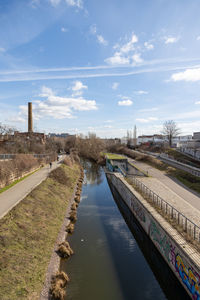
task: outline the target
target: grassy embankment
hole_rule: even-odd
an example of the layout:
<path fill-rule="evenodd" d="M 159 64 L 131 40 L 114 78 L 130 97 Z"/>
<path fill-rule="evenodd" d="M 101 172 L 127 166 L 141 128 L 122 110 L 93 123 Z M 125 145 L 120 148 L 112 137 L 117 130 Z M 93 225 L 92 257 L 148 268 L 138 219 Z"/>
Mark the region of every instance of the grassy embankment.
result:
<path fill-rule="evenodd" d="M 74 163 L 71 167 L 64 165 L 54 171 L 53 177 L 52 175 L 35 189 L 22 201 L 5 216 L 0 222 L 0 299 L 5 300 L 38 299 L 45 279 L 46 271 L 58 233 L 63 222 L 67 206 L 73 192 L 75 184 L 80 174 L 80 167 Z"/>

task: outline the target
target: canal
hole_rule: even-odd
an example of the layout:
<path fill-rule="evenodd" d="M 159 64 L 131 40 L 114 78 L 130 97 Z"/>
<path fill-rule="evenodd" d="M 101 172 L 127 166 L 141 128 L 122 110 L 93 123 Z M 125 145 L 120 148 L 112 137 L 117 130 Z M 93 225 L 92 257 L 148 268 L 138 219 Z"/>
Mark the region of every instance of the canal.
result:
<path fill-rule="evenodd" d="M 81 300 L 117 300 L 164 299 L 189 299 L 186 293 L 180 285 L 158 252 L 140 226 L 131 214 L 127 207 L 123 202 L 116 190 L 109 187 L 106 177 L 102 168 L 89 162 L 84 162 L 85 178 L 82 194 L 82 199 L 78 209 L 78 220 L 75 226 L 75 232 L 67 238 L 75 253 L 69 260 L 61 260 L 61 270 L 64 270 L 70 277 L 70 282 L 67 288 L 67 294 L 66 299 Z"/>

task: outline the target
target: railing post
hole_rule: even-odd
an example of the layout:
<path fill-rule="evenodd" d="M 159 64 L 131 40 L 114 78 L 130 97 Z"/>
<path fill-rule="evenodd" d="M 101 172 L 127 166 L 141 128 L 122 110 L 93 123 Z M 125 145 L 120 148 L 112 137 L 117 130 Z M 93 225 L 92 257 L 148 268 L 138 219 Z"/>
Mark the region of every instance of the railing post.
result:
<path fill-rule="evenodd" d="M 187 218 L 185 216 L 185 230 L 187 234 Z"/>
<path fill-rule="evenodd" d="M 194 225 L 194 239 L 195 241 L 196 233 L 196 225 Z"/>

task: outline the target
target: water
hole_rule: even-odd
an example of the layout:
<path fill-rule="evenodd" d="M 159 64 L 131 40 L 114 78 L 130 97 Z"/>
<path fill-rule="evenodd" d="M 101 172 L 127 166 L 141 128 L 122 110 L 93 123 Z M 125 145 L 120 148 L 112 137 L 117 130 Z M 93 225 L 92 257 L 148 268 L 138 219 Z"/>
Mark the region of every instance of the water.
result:
<path fill-rule="evenodd" d="M 75 226 L 75 232 L 68 239 L 75 253 L 75 255 L 69 259 L 61 262 L 61 269 L 68 273 L 71 280 L 67 288 L 67 295 L 66 299 L 81 300 L 116 300 L 165 299 L 189 299 L 187 295 L 150 241 L 137 222 L 130 213 L 127 207 L 121 200 L 117 192 L 111 186 L 115 201 L 112 195 L 103 170 L 95 165 L 85 161 L 85 169 L 86 177 L 84 187 L 83 185 L 82 200 L 78 210 L 78 220 Z"/>

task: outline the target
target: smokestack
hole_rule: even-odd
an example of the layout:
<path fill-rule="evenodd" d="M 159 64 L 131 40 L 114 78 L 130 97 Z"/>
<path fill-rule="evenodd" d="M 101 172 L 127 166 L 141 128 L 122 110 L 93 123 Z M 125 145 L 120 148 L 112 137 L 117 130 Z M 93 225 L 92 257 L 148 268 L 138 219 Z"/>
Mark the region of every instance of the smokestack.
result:
<path fill-rule="evenodd" d="M 32 111 L 32 102 L 28 102 L 28 132 L 33 132 L 33 126 Z"/>

